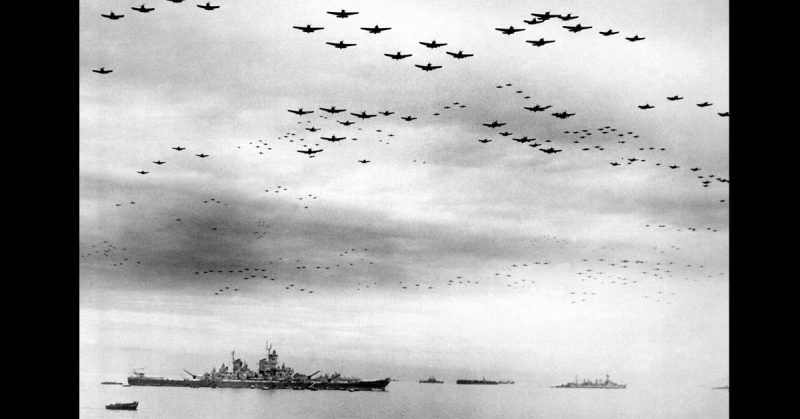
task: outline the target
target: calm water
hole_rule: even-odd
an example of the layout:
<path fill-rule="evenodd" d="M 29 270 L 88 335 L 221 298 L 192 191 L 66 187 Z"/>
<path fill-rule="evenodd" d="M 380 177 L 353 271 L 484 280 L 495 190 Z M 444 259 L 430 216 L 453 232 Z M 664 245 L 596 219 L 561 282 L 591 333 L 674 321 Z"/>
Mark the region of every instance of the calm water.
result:
<path fill-rule="evenodd" d="M 492 386 L 459 386 L 454 383 L 436 384 L 421 384 L 409 381 L 391 382 L 385 392 L 299 391 L 289 390 L 227 389 L 151 387 L 124 387 L 116 385 L 102 385 L 96 381 L 80 383 L 80 418 L 381 418 L 604 418 L 652 418 L 728 418 L 729 391 L 699 387 L 687 388 L 661 388 L 632 386 L 624 390 L 586 390 L 552 389 L 538 384 L 522 383 Z M 134 412 L 105 410 L 106 403 L 139 401 L 139 410 Z"/>

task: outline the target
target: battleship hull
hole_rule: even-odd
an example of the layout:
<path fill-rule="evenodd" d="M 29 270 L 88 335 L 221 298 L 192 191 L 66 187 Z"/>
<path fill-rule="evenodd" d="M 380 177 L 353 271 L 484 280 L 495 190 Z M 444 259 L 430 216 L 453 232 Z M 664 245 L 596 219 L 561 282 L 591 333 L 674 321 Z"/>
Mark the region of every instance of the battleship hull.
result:
<path fill-rule="evenodd" d="M 344 381 L 314 382 L 311 386 L 316 389 L 321 390 L 342 390 L 365 391 L 385 391 L 386 386 L 390 383 L 390 378 L 379 380 L 363 381 L 349 381 L 351 382 Z"/>
<path fill-rule="evenodd" d="M 559 386 L 555 386 L 552 388 L 582 389 L 626 389 L 626 385 L 563 385 Z"/>
<path fill-rule="evenodd" d="M 498 383 L 497 381 L 485 380 L 472 380 L 460 379 L 456 381 L 456 384 L 461 385 L 497 385 Z"/>

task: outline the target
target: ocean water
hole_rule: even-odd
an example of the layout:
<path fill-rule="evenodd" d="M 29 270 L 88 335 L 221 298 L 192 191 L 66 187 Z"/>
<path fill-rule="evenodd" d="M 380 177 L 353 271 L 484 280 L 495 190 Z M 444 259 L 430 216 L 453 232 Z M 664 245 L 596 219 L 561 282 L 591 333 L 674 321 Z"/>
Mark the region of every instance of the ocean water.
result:
<path fill-rule="evenodd" d="M 552 389 L 540 384 L 518 383 L 511 385 L 456 385 L 453 381 L 442 384 L 421 384 L 414 381 L 391 382 L 385 392 L 303 391 L 291 390 L 227 389 L 160 387 L 124 387 L 117 385 L 101 385 L 99 381 L 85 381 L 80 384 L 80 418 L 383 418 L 561 418 L 566 419 L 629 418 L 634 419 L 699 418 L 708 419 L 729 417 L 729 391 L 701 387 L 679 388 L 664 386 L 630 386 L 625 390 Z M 139 401 L 139 411 L 111 411 L 104 408 L 107 403 Z"/>

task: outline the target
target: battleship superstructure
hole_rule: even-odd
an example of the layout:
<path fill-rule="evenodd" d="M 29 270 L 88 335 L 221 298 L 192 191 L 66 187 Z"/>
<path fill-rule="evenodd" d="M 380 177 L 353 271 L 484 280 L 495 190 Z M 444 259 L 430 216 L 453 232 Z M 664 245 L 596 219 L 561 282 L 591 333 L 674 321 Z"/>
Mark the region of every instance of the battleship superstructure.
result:
<path fill-rule="evenodd" d="M 307 389 L 316 390 L 323 389 L 384 390 L 390 379 L 366 381 L 356 378 L 342 378 L 340 374 L 313 379 L 319 371 L 306 375 L 298 373 L 284 364 L 278 365 L 278 354 L 268 342 L 266 348 L 266 357 L 259 361 L 259 366 L 257 371 L 250 370 L 246 363 L 235 357 L 235 352 L 231 353 L 231 368 L 223 363 L 219 369 L 215 368 L 201 375 L 193 374 L 185 370 L 193 378 L 174 379 L 162 377 L 150 377 L 141 372 L 135 370 L 128 378 L 129 385 L 144 386 L 160 386 L 228 388 L 293 389 Z"/>
<path fill-rule="evenodd" d="M 579 383 L 576 375 L 575 382 L 571 382 L 566 384 L 555 386 L 551 388 L 567 388 L 590 389 L 625 389 L 627 385 L 623 384 L 618 384 L 613 382 L 609 379 L 609 375 L 606 375 L 605 381 L 597 379 L 593 381 L 589 380 L 585 380 Z"/>
<path fill-rule="evenodd" d="M 437 380 L 434 376 L 430 376 L 428 379 L 424 380 L 419 380 L 419 383 L 443 383 L 443 381 L 441 381 Z"/>

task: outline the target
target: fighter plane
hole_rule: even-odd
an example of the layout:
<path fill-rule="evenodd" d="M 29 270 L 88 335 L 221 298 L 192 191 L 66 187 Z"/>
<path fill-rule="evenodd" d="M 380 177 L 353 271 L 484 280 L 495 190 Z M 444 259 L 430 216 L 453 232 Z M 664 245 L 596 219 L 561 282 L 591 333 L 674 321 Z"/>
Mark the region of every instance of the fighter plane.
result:
<path fill-rule="evenodd" d="M 210 11 L 218 8 L 222 6 L 213 6 L 208 2 L 207 1 L 206 5 L 197 5 L 197 7 Z"/>
<path fill-rule="evenodd" d="M 165 164 L 165 162 L 158 160 L 156 161 L 155 161 L 152 163 L 159 165 Z"/>
<path fill-rule="evenodd" d="M 696 167 L 694 168 L 689 169 L 692 171 L 698 171 L 702 169 Z"/>
<path fill-rule="evenodd" d="M 338 18 L 343 18 L 341 19 L 347 18 L 352 15 L 358 14 L 360 12 L 347 12 L 343 9 L 342 8 L 341 12 L 333 12 L 329 11 L 325 13 L 334 15 Z"/>
<path fill-rule="evenodd" d="M 426 64 L 428 65 L 414 65 L 417 67 L 423 70 L 424 71 L 431 71 L 437 69 L 442 68 L 442 66 L 435 66 L 431 65 L 431 63 Z"/>
<path fill-rule="evenodd" d="M 288 109 L 289 112 L 292 113 L 299 115 L 301 115 L 313 113 L 313 111 L 304 111 L 303 108 L 298 109 L 300 110 L 294 110 Z"/>
<path fill-rule="evenodd" d="M 355 113 L 349 113 L 352 115 L 361 119 L 366 119 L 377 116 L 376 114 L 371 115 L 366 113 L 365 111 L 361 111 L 363 112 L 359 114 Z"/>
<path fill-rule="evenodd" d="M 460 50 L 459 49 L 458 53 L 450 52 L 446 52 L 447 54 L 452 56 L 456 58 L 457 59 L 461 59 L 469 57 L 471 57 L 475 54 L 465 54 Z"/>
<path fill-rule="evenodd" d="M 605 32 L 601 31 L 599 33 L 605 36 L 608 36 L 620 33 L 617 30 L 616 32 L 611 29 L 610 29 L 606 31 Z"/>
<path fill-rule="evenodd" d="M 490 123 L 484 123 L 481 125 L 487 126 L 485 127 L 496 128 L 507 124 L 505 123 L 499 123 L 496 119 L 494 122 Z"/>
<path fill-rule="evenodd" d="M 544 38 L 540 38 L 540 40 L 527 40 L 526 42 L 538 47 L 544 46 L 546 44 L 555 42 L 555 40 L 545 40 Z"/>
<path fill-rule="evenodd" d="M 512 26 L 508 27 L 510 28 L 494 28 L 498 31 L 499 31 L 504 34 L 509 35 L 510 35 L 516 32 L 522 31 L 526 30 L 524 28 L 518 29 L 520 28 L 515 28 Z"/>
<path fill-rule="evenodd" d="M 729 117 L 729 112 L 726 112 L 722 113 L 718 113 L 719 116 L 724 117 Z"/>
<path fill-rule="evenodd" d="M 532 143 L 534 144 L 529 144 L 529 146 L 534 148 L 542 145 L 538 143 Z"/>
<path fill-rule="evenodd" d="M 703 103 L 697 104 L 698 107 L 705 107 L 713 105 L 711 104 L 713 103 L 705 102 Z"/>
<path fill-rule="evenodd" d="M 380 112 L 379 113 L 385 116 L 388 116 L 395 113 L 396 112 L 392 112 L 387 110 L 386 111 Z"/>
<path fill-rule="evenodd" d="M 99 74 L 107 74 L 113 72 L 113 70 L 107 70 L 103 68 L 105 67 L 101 67 L 99 70 L 95 70 L 93 69 L 92 71 Z"/>
<path fill-rule="evenodd" d="M 543 20 L 548 20 L 552 18 L 561 17 L 558 15 L 554 15 L 549 11 L 544 14 L 532 13 L 530 14 L 532 15 Z"/>
<path fill-rule="evenodd" d="M 580 16 L 572 16 L 571 13 L 568 14 L 564 16 L 560 15 L 558 17 L 563 21 L 567 21 L 575 19 L 579 17 Z"/>
<path fill-rule="evenodd" d="M 643 40 L 646 38 L 642 37 L 639 37 L 638 34 L 633 37 L 628 37 L 624 38 L 632 42 Z"/>
<path fill-rule="evenodd" d="M 493 140 L 485 139 L 480 139 L 482 140 L 477 140 L 482 143 L 487 143 L 492 141 Z"/>
<path fill-rule="evenodd" d="M 362 27 L 360 29 L 367 31 L 373 34 L 377 34 L 383 31 L 390 30 L 391 28 L 389 27 L 385 28 L 381 28 L 377 25 L 376 24 L 374 28 Z"/>
<path fill-rule="evenodd" d="M 610 164 L 613 166 L 617 166 L 621 164 L 617 162 L 611 162 Z"/>
<path fill-rule="evenodd" d="M 572 32 L 576 33 L 593 27 L 590 26 L 584 27 L 579 24 L 574 26 L 570 26 L 566 25 L 561 27 L 568 29 L 571 33 Z"/>
<path fill-rule="evenodd" d="M 346 109 L 336 109 L 336 107 L 334 106 L 330 106 L 332 107 L 328 109 L 320 107 L 319 109 L 332 114 L 338 113 L 346 111 Z"/>
<path fill-rule="evenodd" d="M 355 46 L 358 44 L 347 44 L 342 41 L 338 42 L 340 43 L 326 42 L 326 44 L 331 45 L 338 49 L 344 49 L 348 47 Z"/>
<path fill-rule="evenodd" d="M 184 1 L 185 0 L 166 0 L 174 3 L 180 3 Z"/>
<path fill-rule="evenodd" d="M 676 169 L 680 167 L 681 166 L 674 165 L 670 165 L 669 168 L 672 169 Z"/>
<path fill-rule="evenodd" d="M 529 139 L 527 138 L 529 137 L 525 136 L 521 138 L 512 138 L 512 140 L 513 140 L 520 143 L 526 143 L 528 142 L 535 141 L 535 139 Z"/>
<path fill-rule="evenodd" d="M 412 56 L 412 54 L 401 54 L 401 52 L 399 51 L 395 54 L 383 54 L 386 56 L 391 58 L 395 60 L 398 60 L 406 58 Z"/>
<path fill-rule="evenodd" d="M 368 160 L 358 160 L 359 163 L 361 163 L 365 164 L 371 162 Z"/>
<path fill-rule="evenodd" d="M 309 23 L 308 25 L 304 27 L 300 26 L 291 26 L 294 28 L 302 31 L 306 33 L 312 33 L 318 30 L 321 30 L 325 28 L 323 27 L 311 27 Z"/>
<path fill-rule="evenodd" d="M 575 113 L 568 113 L 565 111 L 564 111 L 560 113 L 554 113 L 551 115 L 558 117 L 556 118 L 565 119 L 571 116 L 575 115 Z"/>
<path fill-rule="evenodd" d="M 319 137 L 323 140 L 331 142 L 337 142 L 346 139 L 346 137 L 337 137 L 334 135 L 330 136 L 332 137 Z"/>
<path fill-rule="evenodd" d="M 345 121 L 336 121 L 339 123 L 345 126 L 348 126 L 353 124 L 356 123 L 348 120 Z"/>
<path fill-rule="evenodd" d="M 541 149 L 539 150 L 545 153 L 550 154 L 560 152 L 564 150 L 557 150 L 551 147 L 547 149 Z"/>
<path fill-rule="evenodd" d="M 411 121 L 417 119 L 417 117 L 413 117 L 409 115 L 410 116 L 402 117 L 400 118 L 407 121 Z"/>
<path fill-rule="evenodd" d="M 682 97 L 680 97 L 676 95 L 676 96 L 668 97 L 666 98 L 671 101 L 680 100 L 684 98 Z"/>
<path fill-rule="evenodd" d="M 639 105 L 637 106 L 641 109 L 649 109 L 654 108 L 654 106 L 647 104 L 643 105 Z"/>
<path fill-rule="evenodd" d="M 116 20 L 120 19 L 124 17 L 124 15 L 115 15 L 113 11 L 111 11 L 110 14 L 107 15 L 101 14 L 102 17 L 108 18 L 112 20 Z"/>
<path fill-rule="evenodd" d="M 209 156 L 209 155 L 201 153 L 202 154 L 197 154 L 196 156 L 201 158 L 205 158 Z"/>
<path fill-rule="evenodd" d="M 505 131 L 507 132 L 502 132 L 498 134 L 505 137 L 506 136 L 512 135 L 512 133 Z"/>
<path fill-rule="evenodd" d="M 136 8 L 137 7 L 133 7 L 130 9 L 144 13 L 147 13 L 152 11 L 156 9 L 154 8 L 146 8 L 143 3 L 140 7 Z"/>
<path fill-rule="evenodd" d="M 436 43 L 436 41 L 434 39 L 433 41 L 429 43 L 423 42 L 418 42 L 421 44 L 429 48 L 437 48 L 448 44 L 444 43 Z"/>
<path fill-rule="evenodd" d="M 311 132 L 315 132 L 321 130 L 320 128 L 317 128 L 313 126 L 311 128 L 307 128 L 305 129 Z"/>
<path fill-rule="evenodd" d="M 141 170 L 143 171 L 137 171 L 138 174 L 140 174 L 144 175 L 150 173 L 146 171 Z"/>
<path fill-rule="evenodd" d="M 529 21 L 527 20 L 523 20 L 523 22 L 532 25 L 542 23 L 546 21 L 546 19 L 542 19 L 538 20 L 535 18 L 534 18 Z"/>
<path fill-rule="evenodd" d="M 306 150 L 297 150 L 297 152 L 310 155 L 309 156 L 309 157 L 313 157 L 311 155 L 315 153 L 317 153 L 323 151 L 323 149 L 314 150 L 312 149 L 308 149 Z"/>
<path fill-rule="evenodd" d="M 179 147 L 173 147 L 172 149 L 179 151 L 185 150 L 185 148 L 183 147 L 177 146 Z"/>
<path fill-rule="evenodd" d="M 537 104 L 533 107 L 523 107 L 526 109 L 530 111 L 537 112 L 543 111 L 553 106 L 551 105 L 545 106 L 543 107 Z"/>

